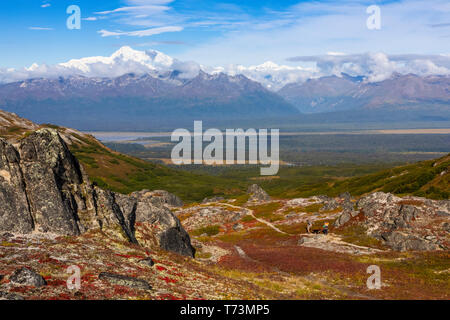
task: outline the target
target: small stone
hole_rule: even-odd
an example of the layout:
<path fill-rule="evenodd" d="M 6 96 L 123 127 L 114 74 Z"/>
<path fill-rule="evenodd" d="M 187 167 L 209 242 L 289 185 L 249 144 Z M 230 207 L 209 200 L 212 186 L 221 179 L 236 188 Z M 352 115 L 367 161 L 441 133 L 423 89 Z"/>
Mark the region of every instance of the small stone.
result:
<path fill-rule="evenodd" d="M 435 213 L 439 216 L 444 217 L 450 216 L 450 213 L 442 211 L 438 211 Z"/>
<path fill-rule="evenodd" d="M 25 299 L 21 296 L 17 294 L 13 293 L 4 292 L 0 291 L 0 300 L 23 300 Z"/>
<path fill-rule="evenodd" d="M 243 229 L 243 226 L 241 224 L 237 223 L 233 225 L 233 230 L 235 231 L 239 231 Z"/>
<path fill-rule="evenodd" d="M 139 261 L 139 264 L 141 264 L 152 267 L 154 264 L 154 260 L 153 262 L 152 258 L 148 257 L 148 258 L 143 259 Z"/>
<path fill-rule="evenodd" d="M 302 245 L 309 242 L 314 242 L 316 239 L 312 237 L 303 237 L 298 240 L 298 245 Z"/>
<path fill-rule="evenodd" d="M 144 280 L 122 275 L 105 272 L 103 272 L 99 274 L 99 279 L 108 281 L 109 282 L 113 284 L 119 285 L 126 286 L 133 288 L 145 290 L 151 290 L 152 288 L 149 284 L 149 283 Z"/>

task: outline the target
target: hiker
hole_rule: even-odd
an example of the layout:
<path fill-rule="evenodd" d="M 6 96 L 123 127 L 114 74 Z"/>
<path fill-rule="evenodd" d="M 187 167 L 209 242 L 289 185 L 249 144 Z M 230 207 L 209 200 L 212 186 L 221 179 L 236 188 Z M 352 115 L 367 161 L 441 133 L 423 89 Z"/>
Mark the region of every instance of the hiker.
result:
<path fill-rule="evenodd" d="M 307 222 L 307 233 L 311 233 L 312 222 L 308 219 Z"/>
<path fill-rule="evenodd" d="M 328 230 L 329 224 L 328 222 L 325 222 L 323 226 L 323 234 L 327 235 L 328 234 Z"/>

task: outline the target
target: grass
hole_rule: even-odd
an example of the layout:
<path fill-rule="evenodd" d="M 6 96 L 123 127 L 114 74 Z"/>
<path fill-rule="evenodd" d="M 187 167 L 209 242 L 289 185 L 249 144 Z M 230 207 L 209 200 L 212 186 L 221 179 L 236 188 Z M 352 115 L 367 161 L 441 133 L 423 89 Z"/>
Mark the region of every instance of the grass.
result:
<path fill-rule="evenodd" d="M 274 212 L 281 208 L 282 204 L 278 202 L 272 202 L 270 203 L 257 206 L 250 206 L 249 209 L 253 210 L 254 214 L 257 218 L 263 218 L 273 222 L 274 221 L 283 219 L 283 216 L 279 215 L 275 215 Z"/>
<path fill-rule="evenodd" d="M 346 242 L 358 245 L 363 246 L 382 249 L 384 248 L 381 241 L 375 238 L 371 237 L 367 235 L 367 229 L 363 226 L 359 224 L 352 223 L 340 228 L 332 230 L 335 233 L 342 235 L 342 240 Z"/>
<path fill-rule="evenodd" d="M 196 236 L 200 236 L 204 234 L 208 235 L 209 236 L 214 236 L 220 233 L 220 226 L 218 225 L 210 225 L 212 226 L 208 226 L 197 229 L 191 232 L 192 235 Z"/>
<path fill-rule="evenodd" d="M 72 144 L 70 149 L 83 165 L 92 181 L 104 188 L 125 194 L 144 189 L 164 189 L 177 195 L 187 202 L 200 201 L 207 197 L 222 196 L 228 199 L 235 198 L 237 205 L 242 205 L 249 199 L 245 192 L 249 184 L 254 183 L 254 178 L 259 177 L 259 170 L 257 166 L 209 168 L 202 168 L 206 173 L 194 170 L 188 171 L 153 163 L 112 151 L 92 137 L 73 134 L 79 141 Z M 436 199 L 448 199 L 450 195 L 450 154 L 437 160 L 430 160 L 392 168 L 390 164 L 383 163 L 361 164 L 350 163 L 331 166 L 308 166 L 290 167 L 282 166 L 278 174 L 279 179 L 258 180 L 258 182 L 272 197 L 285 199 L 323 194 L 334 196 L 346 191 L 356 196 L 375 191 L 389 192 L 398 195 L 413 195 Z M 23 136 L 29 134 L 28 130 L 15 126 L 10 126 L 2 130 L 6 136 Z M 63 133 L 67 129 L 49 124 L 40 126 L 56 129 Z M 220 174 L 213 174 L 218 169 Z"/>
<path fill-rule="evenodd" d="M 82 142 L 73 144 L 69 147 L 73 153 L 85 168 L 91 180 L 101 187 L 117 192 L 125 194 L 144 189 L 151 189 L 149 190 L 162 189 L 171 192 L 179 196 L 185 201 L 190 202 L 203 200 L 206 197 L 210 197 L 216 195 L 224 195 L 228 197 L 237 196 L 243 193 L 246 187 L 245 183 L 239 182 L 217 177 L 191 173 L 174 169 L 161 165 L 152 163 L 115 152 L 107 148 L 93 138 L 86 138 L 75 135 Z"/>

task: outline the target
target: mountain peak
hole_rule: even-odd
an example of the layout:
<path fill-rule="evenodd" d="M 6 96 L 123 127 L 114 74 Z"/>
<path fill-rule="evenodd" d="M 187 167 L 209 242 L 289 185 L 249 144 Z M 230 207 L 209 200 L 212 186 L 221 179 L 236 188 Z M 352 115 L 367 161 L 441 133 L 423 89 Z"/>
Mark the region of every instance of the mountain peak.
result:
<path fill-rule="evenodd" d="M 148 56 L 142 51 L 135 50 L 128 46 L 123 46 L 111 55 L 112 60 L 113 59 L 120 58 L 126 61 L 127 60 L 133 60 L 137 61 L 141 60 L 148 60 Z"/>

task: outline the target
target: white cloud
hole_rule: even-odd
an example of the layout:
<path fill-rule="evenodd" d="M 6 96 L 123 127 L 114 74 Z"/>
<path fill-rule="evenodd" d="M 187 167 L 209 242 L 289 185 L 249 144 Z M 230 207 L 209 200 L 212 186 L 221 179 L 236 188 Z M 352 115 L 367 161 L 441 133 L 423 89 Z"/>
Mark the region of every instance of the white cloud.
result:
<path fill-rule="evenodd" d="M 88 17 L 86 18 L 82 18 L 82 20 L 89 21 L 96 21 L 99 19 L 96 17 Z"/>
<path fill-rule="evenodd" d="M 197 46 L 186 48 L 179 56 L 182 60 L 195 58 L 209 65 L 241 64 L 260 64 L 269 59 L 279 64 L 285 64 L 287 57 L 294 55 L 315 55 L 330 52 L 382 52 L 399 54 L 403 52 L 437 54 L 450 52 L 450 41 L 443 41 L 443 37 L 448 35 L 448 27 L 430 27 L 434 24 L 442 26 L 449 22 L 450 4 L 449 0 L 430 0 L 425 2 L 417 0 L 404 0 L 400 1 L 385 1 L 379 4 L 381 11 L 381 30 L 368 30 L 366 24 L 368 16 L 366 9 L 373 1 L 338 1 L 333 2 L 323 1 L 303 2 L 278 12 L 267 12 L 267 15 L 253 16 L 246 20 L 233 24 L 228 31 L 223 28 L 220 36 L 199 42 Z"/>
<path fill-rule="evenodd" d="M 53 28 L 45 27 L 30 27 L 27 29 L 32 30 L 47 31 L 55 30 Z"/>
<path fill-rule="evenodd" d="M 241 64 L 231 64 L 220 66 L 205 66 L 192 61 L 184 61 L 173 58 L 155 50 L 139 51 L 126 46 L 121 48 L 108 57 L 97 56 L 71 60 L 65 63 L 54 65 L 39 65 L 35 63 L 28 68 L 16 69 L 0 69 L 0 83 L 18 81 L 26 79 L 42 77 L 49 78 L 73 76 L 100 77 L 117 77 L 127 73 L 159 75 L 168 73 L 176 70 L 180 73 L 179 77 L 187 79 L 193 78 L 202 70 L 208 73 L 215 74 L 222 72 L 232 75 L 242 74 L 272 90 L 277 90 L 289 83 L 306 81 L 307 79 L 333 75 L 340 76 L 344 73 L 355 76 L 364 76 L 368 82 L 376 82 L 384 80 L 390 77 L 395 73 L 407 74 L 412 73 L 424 76 L 435 75 L 445 75 L 450 76 L 450 54 L 434 55 L 408 54 L 396 54 L 390 55 L 383 53 L 350 54 L 331 52 L 325 55 L 298 56 L 289 59 L 292 65 L 281 65 L 269 61 L 259 65 L 245 66 Z M 305 67 L 301 64 L 310 64 L 310 67 Z"/>
<path fill-rule="evenodd" d="M 97 32 L 100 33 L 102 37 L 117 36 L 134 36 L 139 37 L 150 36 L 163 33 L 172 32 L 178 32 L 183 30 L 183 28 L 182 27 L 172 26 L 166 26 L 168 27 L 149 28 L 151 29 L 132 31 L 126 32 L 122 31 L 114 32 L 106 30 L 101 30 Z"/>
<path fill-rule="evenodd" d="M 412 73 L 423 76 L 434 75 L 450 75 L 450 55 L 424 55 L 414 54 L 390 55 L 383 53 L 366 53 L 364 54 L 318 55 L 319 56 L 301 56 L 289 58 L 290 62 L 310 62 L 315 63 L 321 75 L 329 75 L 331 74 L 339 76 L 344 73 L 356 76 L 361 75 L 365 76 L 369 82 L 378 82 L 391 77 L 393 73 L 399 73 L 403 74 Z"/>

